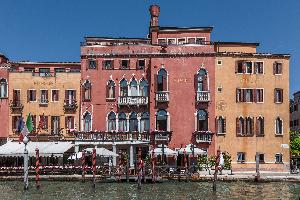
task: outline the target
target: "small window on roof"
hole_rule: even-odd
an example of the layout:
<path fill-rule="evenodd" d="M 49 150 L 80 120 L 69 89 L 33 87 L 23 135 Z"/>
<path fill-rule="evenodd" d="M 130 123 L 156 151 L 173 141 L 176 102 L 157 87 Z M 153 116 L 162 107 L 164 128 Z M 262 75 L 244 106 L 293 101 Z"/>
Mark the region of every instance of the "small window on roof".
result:
<path fill-rule="evenodd" d="M 204 45 L 205 43 L 205 38 L 196 38 L 196 44 Z"/>
<path fill-rule="evenodd" d="M 178 38 L 178 45 L 182 45 L 186 43 L 186 39 L 184 38 Z"/>
<path fill-rule="evenodd" d="M 188 39 L 187 43 L 190 44 L 195 44 L 196 43 L 196 39 L 194 38 L 188 38 Z"/>
<path fill-rule="evenodd" d="M 158 44 L 161 45 L 166 45 L 166 39 L 164 38 L 159 38 L 158 40 Z"/>
<path fill-rule="evenodd" d="M 170 39 L 169 37 L 168 41 L 168 45 L 175 45 L 176 43 L 176 39 Z"/>

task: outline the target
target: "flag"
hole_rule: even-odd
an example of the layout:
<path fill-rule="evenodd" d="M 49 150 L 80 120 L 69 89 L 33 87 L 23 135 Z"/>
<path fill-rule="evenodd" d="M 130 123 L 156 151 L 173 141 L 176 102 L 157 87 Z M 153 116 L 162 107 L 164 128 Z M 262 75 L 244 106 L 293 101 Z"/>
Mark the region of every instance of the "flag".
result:
<path fill-rule="evenodd" d="M 24 125 L 23 117 L 22 116 L 18 118 L 17 125 L 17 131 L 19 134 L 22 130 Z"/>
<path fill-rule="evenodd" d="M 26 127 L 27 127 L 29 133 L 32 132 L 33 128 L 33 124 L 31 114 L 29 113 L 27 117 L 26 123 Z"/>

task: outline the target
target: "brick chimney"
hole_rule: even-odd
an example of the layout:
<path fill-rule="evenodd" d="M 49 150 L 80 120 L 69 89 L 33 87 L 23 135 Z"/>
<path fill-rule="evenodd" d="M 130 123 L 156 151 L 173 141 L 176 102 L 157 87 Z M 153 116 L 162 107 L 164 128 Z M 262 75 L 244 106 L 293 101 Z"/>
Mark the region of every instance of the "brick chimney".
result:
<path fill-rule="evenodd" d="M 158 23 L 158 19 L 160 12 L 160 7 L 157 5 L 151 5 L 149 9 L 149 10 L 151 17 L 150 22 L 149 33 L 151 37 L 151 44 L 157 44 L 158 30 L 159 28 Z"/>
<path fill-rule="evenodd" d="M 6 56 L 0 53 L 0 64 L 3 63 L 7 63 L 8 59 Z"/>

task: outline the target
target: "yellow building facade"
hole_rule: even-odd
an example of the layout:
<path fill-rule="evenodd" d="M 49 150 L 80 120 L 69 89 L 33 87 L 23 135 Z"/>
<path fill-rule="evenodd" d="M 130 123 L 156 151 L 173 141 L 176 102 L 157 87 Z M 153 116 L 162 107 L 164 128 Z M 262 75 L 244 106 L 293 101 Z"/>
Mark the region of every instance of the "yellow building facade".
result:
<path fill-rule="evenodd" d="M 259 44 L 241 43 L 217 43 L 215 47 L 217 53 L 215 69 L 216 91 L 215 99 L 216 103 L 216 131 L 217 139 L 216 143 L 221 151 L 228 152 L 231 156 L 233 170 L 255 171 L 256 167 L 256 153 L 259 153 L 259 167 L 261 171 L 289 171 L 289 162 L 290 158 L 289 151 L 289 62 L 290 55 L 268 54 L 256 53 L 256 47 Z"/>

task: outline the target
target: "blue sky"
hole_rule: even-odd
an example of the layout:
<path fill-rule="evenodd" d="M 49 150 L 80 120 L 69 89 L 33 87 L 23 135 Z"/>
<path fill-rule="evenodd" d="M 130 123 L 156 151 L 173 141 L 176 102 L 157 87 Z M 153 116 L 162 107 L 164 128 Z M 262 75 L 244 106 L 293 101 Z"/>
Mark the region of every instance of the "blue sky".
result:
<path fill-rule="evenodd" d="M 0 51 L 8 56 L 10 60 L 55 61 L 80 61 L 80 42 L 83 41 L 83 37 L 88 35 L 122 37 L 145 37 L 148 31 L 149 19 L 148 6 L 154 3 L 159 4 L 161 8 L 159 24 L 163 26 L 215 26 L 211 37 L 215 41 L 232 41 L 261 42 L 258 52 L 283 53 L 288 53 L 292 54 L 291 63 L 290 82 L 291 94 L 297 90 L 300 90 L 300 86 L 297 82 L 300 71 L 298 65 L 300 61 L 300 21 L 300 0 L 285 1 L 281 0 L 253 0 L 249 1 L 233 0 L 224 1 L 216 0 L 206 0 L 182 1 L 178 0 L 166 1 L 153 1 L 133 0 L 123 1 L 112 0 L 108 1 L 90 0 L 42 0 L 1 0 L 0 7 L 1 18 L 0 33 Z"/>

